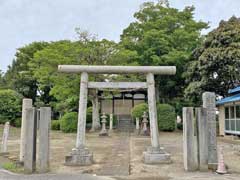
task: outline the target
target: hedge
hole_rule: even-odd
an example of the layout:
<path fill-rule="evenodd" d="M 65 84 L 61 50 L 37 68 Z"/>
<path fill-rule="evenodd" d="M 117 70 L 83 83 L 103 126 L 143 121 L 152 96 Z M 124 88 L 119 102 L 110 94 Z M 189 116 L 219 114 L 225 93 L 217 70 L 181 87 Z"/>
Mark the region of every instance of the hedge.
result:
<path fill-rule="evenodd" d="M 159 104 L 157 105 L 158 117 L 158 122 L 159 130 L 166 131 L 174 131 L 176 127 L 176 116 L 174 107 L 168 104 Z"/>
<path fill-rule="evenodd" d="M 65 114 L 64 115 L 60 120 L 60 128 L 62 132 L 68 133 L 77 132 L 78 115 L 78 113 L 76 112 L 69 112 Z"/>

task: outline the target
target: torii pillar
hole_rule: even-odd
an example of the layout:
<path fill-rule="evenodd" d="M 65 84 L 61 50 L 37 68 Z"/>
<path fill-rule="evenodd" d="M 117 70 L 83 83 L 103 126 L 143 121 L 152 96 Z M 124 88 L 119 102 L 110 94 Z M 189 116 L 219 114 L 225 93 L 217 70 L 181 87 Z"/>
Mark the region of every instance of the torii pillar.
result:
<path fill-rule="evenodd" d="M 79 105 L 78 122 L 77 135 L 76 144 L 76 148 L 72 149 L 70 156 L 66 156 L 65 163 L 65 165 L 89 165 L 93 163 L 93 154 L 86 148 L 85 143 L 85 138 L 86 120 L 87 106 L 88 86 L 88 73 L 84 72 L 83 71 L 81 75 L 80 90 Z"/>

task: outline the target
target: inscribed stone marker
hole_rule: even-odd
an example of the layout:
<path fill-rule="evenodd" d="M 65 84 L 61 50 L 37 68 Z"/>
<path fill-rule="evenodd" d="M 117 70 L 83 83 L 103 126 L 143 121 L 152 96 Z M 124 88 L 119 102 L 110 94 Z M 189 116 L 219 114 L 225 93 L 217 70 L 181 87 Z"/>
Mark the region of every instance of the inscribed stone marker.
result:
<path fill-rule="evenodd" d="M 49 107 L 41 107 L 40 109 L 40 113 L 39 130 L 39 138 L 38 153 L 39 171 L 41 173 L 46 173 L 49 169 L 49 137 L 50 139 L 49 135 L 51 119 L 51 108 Z"/>
<path fill-rule="evenodd" d="M 9 134 L 9 125 L 10 127 L 9 122 L 6 122 L 4 126 L 3 134 L 2 139 L 1 154 L 3 154 L 7 153 L 7 145 Z"/>
<path fill-rule="evenodd" d="M 194 126 L 194 115 L 193 108 L 191 107 L 184 107 L 183 110 L 183 149 L 184 165 L 184 169 L 187 171 L 194 171 L 198 169 L 198 153 L 197 142 L 197 138 Z"/>
<path fill-rule="evenodd" d="M 36 166 L 36 157 L 34 151 L 35 153 L 35 141 L 36 143 L 35 136 L 35 131 L 34 133 L 35 127 L 35 122 L 36 124 L 35 117 L 35 108 L 28 108 L 30 109 L 26 109 L 26 136 L 25 143 L 24 160 L 24 171 L 27 173 L 31 173 L 35 170 Z"/>
<path fill-rule="evenodd" d="M 210 169 L 212 169 L 216 170 L 218 161 L 217 154 L 217 148 L 216 129 L 216 108 L 215 97 L 215 93 L 210 92 L 206 92 L 202 94 L 203 103 L 203 107 L 207 109 L 207 114 L 208 132 L 208 165 Z"/>

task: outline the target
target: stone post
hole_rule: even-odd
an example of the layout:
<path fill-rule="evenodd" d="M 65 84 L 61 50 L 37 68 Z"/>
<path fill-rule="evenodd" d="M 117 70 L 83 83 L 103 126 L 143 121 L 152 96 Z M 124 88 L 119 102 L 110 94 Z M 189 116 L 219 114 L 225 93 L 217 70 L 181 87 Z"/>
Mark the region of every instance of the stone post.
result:
<path fill-rule="evenodd" d="M 198 148 L 199 166 L 199 170 L 202 171 L 207 171 L 208 169 L 208 131 L 207 116 L 207 112 L 205 108 L 197 108 L 195 109 L 196 113 L 196 118 L 198 130 Z"/>
<path fill-rule="evenodd" d="M 20 147 L 20 158 L 19 156 L 20 162 L 23 162 L 24 160 L 24 154 L 25 146 L 26 130 L 26 109 L 31 108 L 32 106 L 32 99 L 23 98 L 25 99 L 23 99 L 22 108 L 22 114 L 21 129 Z"/>
<path fill-rule="evenodd" d="M 207 114 L 208 132 L 208 168 L 216 170 L 217 168 L 218 159 L 217 156 L 217 148 L 216 129 L 216 108 L 215 97 L 215 93 L 210 92 L 206 92 L 202 94 L 203 104 L 203 108 L 206 108 L 207 110 Z"/>
<path fill-rule="evenodd" d="M 49 107 L 42 107 L 40 108 L 40 112 L 39 131 L 39 138 L 38 153 L 39 171 L 41 173 L 46 173 L 49 169 L 49 152 L 50 154 L 49 145 L 49 135 L 51 119 L 51 108 Z"/>
<path fill-rule="evenodd" d="M 158 129 L 157 114 L 156 102 L 155 89 L 155 85 L 154 76 L 152 73 L 148 73 L 146 79 L 147 77 L 148 93 L 148 100 L 149 112 L 150 122 L 151 142 L 152 147 L 149 147 L 147 151 L 143 153 L 144 157 L 144 162 L 148 164 L 157 163 L 169 163 L 171 162 L 170 157 L 170 155 L 166 153 L 161 149 L 160 150 L 159 137 Z"/>
<path fill-rule="evenodd" d="M 92 101 L 92 126 L 91 131 L 94 132 L 95 130 L 100 128 L 101 127 L 99 117 L 99 104 L 97 91 L 97 89 L 94 93 Z"/>
<path fill-rule="evenodd" d="M 110 131 L 112 131 L 113 127 L 113 114 L 110 114 L 109 128 Z"/>
<path fill-rule="evenodd" d="M 78 120 L 77 138 L 76 141 L 76 148 L 72 149 L 70 156 L 66 156 L 65 161 L 65 165 L 89 165 L 93 163 L 93 155 L 85 146 L 85 140 L 86 120 L 87 106 L 88 86 L 88 75 L 86 72 L 82 72 L 81 76 L 80 89 L 79 105 Z"/>
<path fill-rule="evenodd" d="M 9 125 L 10 127 L 9 122 L 6 122 L 4 126 L 3 134 L 2 139 L 1 154 L 8 154 L 7 149 L 7 145 L 9 134 Z"/>
<path fill-rule="evenodd" d="M 24 161 L 24 171 L 27 173 L 32 173 L 36 168 L 36 153 L 35 155 L 36 149 L 35 151 L 36 145 L 36 135 L 35 137 L 36 131 L 35 133 L 36 127 L 36 117 L 35 108 L 27 108 L 29 109 L 25 109 L 26 116 L 26 125 L 25 130 L 26 135 L 25 142 Z"/>
<path fill-rule="evenodd" d="M 142 123 L 143 124 L 142 129 L 140 134 L 143 135 L 147 136 L 148 134 L 149 136 L 147 126 L 148 121 L 147 117 L 148 118 L 147 114 L 145 111 L 142 117 L 143 118 Z"/>
<path fill-rule="evenodd" d="M 138 116 L 136 119 L 136 129 L 138 132 L 140 128 L 140 124 Z"/>
<path fill-rule="evenodd" d="M 108 136 L 108 131 L 107 133 L 106 126 L 107 120 L 106 119 L 107 117 L 104 112 L 102 116 L 101 115 L 102 121 L 101 120 L 102 124 L 102 128 L 100 134 L 99 132 L 99 136 Z"/>
<path fill-rule="evenodd" d="M 187 171 L 196 171 L 198 168 L 198 157 L 197 138 L 197 132 L 195 131 L 194 122 L 194 117 L 193 108 L 191 107 L 184 107 L 183 110 L 183 151 L 184 165 L 184 169 Z"/>

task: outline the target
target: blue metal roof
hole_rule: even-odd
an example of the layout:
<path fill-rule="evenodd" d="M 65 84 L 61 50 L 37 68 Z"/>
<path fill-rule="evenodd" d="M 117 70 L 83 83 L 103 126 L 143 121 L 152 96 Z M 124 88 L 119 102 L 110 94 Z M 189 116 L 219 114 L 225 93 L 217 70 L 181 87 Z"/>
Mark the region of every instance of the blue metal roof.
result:
<path fill-rule="evenodd" d="M 216 102 L 217 106 L 218 105 L 224 104 L 230 102 L 240 101 L 240 93 L 229 97 L 224 98 Z"/>
<path fill-rule="evenodd" d="M 240 86 L 237 87 L 233 89 L 229 89 L 228 93 L 231 94 L 236 92 L 240 92 Z"/>

